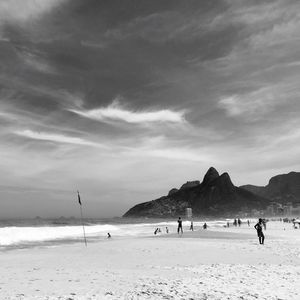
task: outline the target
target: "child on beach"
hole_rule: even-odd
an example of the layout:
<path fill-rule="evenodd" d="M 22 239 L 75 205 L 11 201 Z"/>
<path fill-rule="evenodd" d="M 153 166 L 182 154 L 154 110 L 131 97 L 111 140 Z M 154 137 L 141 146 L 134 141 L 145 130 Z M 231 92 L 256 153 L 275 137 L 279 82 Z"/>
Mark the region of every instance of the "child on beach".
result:
<path fill-rule="evenodd" d="M 177 229 L 178 235 L 181 230 L 181 235 L 183 233 L 182 222 L 181 216 L 180 218 L 179 216 L 177 223 L 178 221 L 178 228 Z"/>
<path fill-rule="evenodd" d="M 265 238 L 263 232 L 263 221 L 260 217 L 258 222 L 254 227 L 257 231 L 258 239 L 259 237 L 259 242 L 260 244 L 264 244 L 264 240 Z"/>

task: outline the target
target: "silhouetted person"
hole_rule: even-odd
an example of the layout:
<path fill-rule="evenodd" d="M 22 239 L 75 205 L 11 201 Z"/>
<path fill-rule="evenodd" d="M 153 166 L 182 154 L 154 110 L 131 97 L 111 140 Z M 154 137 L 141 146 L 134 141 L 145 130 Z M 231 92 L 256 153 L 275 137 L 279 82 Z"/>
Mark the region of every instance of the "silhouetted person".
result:
<path fill-rule="evenodd" d="M 181 230 L 181 233 L 183 233 L 182 222 L 181 216 L 180 218 L 179 216 L 177 223 L 178 221 L 178 228 L 177 229 L 178 235 Z"/>
<path fill-rule="evenodd" d="M 237 226 L 237 220 L 235 218 L 233 224 L 235 226 Z"/>
<path fill-rule="evenodd" d="M 111 238 L 111 237 L 110 233 L 107 233 L 107 238 Z"/>
<path fill-rule="evenodd" d="M 155 235 L 157 234 L 159 229 L 157 227 L 154 232 L 154 236 Z"/>
<path fill-rule="evenodd" d="M 166 228 L 166 232 L 168 235 L 169 231 L 168 227 L 166 227 Z"/>
<path fill-rule="evenodd" d="M 238 221 L 237 220 L 238 223 L 239 228 L 240 227 L 242 223 L 242 222 L 239 218 Z"/>
<path fill-rule="evenodd" d="M 247 222 L 248 226 L 250 226 L 250 221 L 248 219 Z"/>
<path fill-rule="evenodd" d="M 227 222 L 227 226 L 229 229 L 230 225 L 229 222 Z"/>
<path fill-rule="evenodd" d="M 190 228 L 190 229 L 192 232 L 194 228 L 193 227 L 193 221 L 191 221 Z"/>
<path fill-rule="evenodd" d="M 205 223 L 204 222 L 203 229 L 207 229 L 207 224 Z"/>
<path fill-rule="evenodd" d="M 254 227 L 257 231 L 258 239 L 259 237 L 259 242 L 260 244 L 264 244 L 264 240 L 265 238 L 263 232 L 263 220 L 260 218 L 258 222 Z"/>

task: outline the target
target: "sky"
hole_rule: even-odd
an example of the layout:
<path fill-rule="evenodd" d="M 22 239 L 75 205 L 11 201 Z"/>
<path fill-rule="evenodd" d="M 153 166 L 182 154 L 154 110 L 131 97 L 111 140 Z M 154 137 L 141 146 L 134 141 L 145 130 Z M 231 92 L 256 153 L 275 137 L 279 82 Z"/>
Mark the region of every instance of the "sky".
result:
<path fill-rule="evenodd" d="M 228 172 L 235 185 L 251 184 L 266 185 L 271 176 L 300 170 L 300 32 L 300 2 L 296 0 L 213 0 L 194 1 L 128 0 L 0 0 L 0 218 L 79 216 L 76 190 L 80 191 L 85 216 L 104 217 L 121 216 L 133 205 L 166 195 L 170 189 L 191 180 L 201 180 L 209 167 L 214 166 L 220 173 Z"/>

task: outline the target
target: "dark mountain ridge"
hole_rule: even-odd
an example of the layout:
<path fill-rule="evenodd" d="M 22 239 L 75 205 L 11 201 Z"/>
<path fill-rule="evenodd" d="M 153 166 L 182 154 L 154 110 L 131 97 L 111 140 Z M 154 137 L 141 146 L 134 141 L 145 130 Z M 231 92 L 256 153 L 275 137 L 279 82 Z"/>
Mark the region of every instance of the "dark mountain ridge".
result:
<path fill-rule="evenodd" d="M 269 199 L 273 201 L 278 203 L 285 204 L 289 202 L 295 204 L 300 202 L 300 172 L 291 172 L 287 174 L 283 174 L 272 177 L 269 181 L 268 185 L 264 186 L 244 185 L 240 187 L 258 195 Z"/>
<path fill-rule="evenodd" d="M 138 204 L 127 211 L 123 217 L 175 217 L 179 215 L 183 215 L 188 207 L 192 208 L 194 216 L 218 216 L 232 215 L 241 212 L 247 212 L 253 209 L 263 209 L 269 204 L 269 200 L 259 195 L 253 194 L 252 192 L 242 188 L 234 186 L 228 173 L 219 174 L 215 168 L 211 167 L 204 176 L 202 183 L 195 181 L 188 182 L 182 186 L 179 190 L 174 188 L 167 195 L 154 200 Z"/>

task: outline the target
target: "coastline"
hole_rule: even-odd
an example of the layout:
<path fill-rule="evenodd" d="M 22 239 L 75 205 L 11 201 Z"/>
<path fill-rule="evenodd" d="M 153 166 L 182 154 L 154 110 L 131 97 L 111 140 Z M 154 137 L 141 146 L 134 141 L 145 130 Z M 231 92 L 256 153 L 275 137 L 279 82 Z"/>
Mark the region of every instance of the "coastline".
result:
<path fill-rule="evenodd" d="M 267 230 L 265 245 L 259 245 L 254 230 L 245 226 L 227 229 L 223 228 L 185 232 L 182 237 L 174 234 L 146 237 L 133 237 L 104 239 L 91 243 L 86 247 L 81 243 L 63 244 L 13 250 L 1 253 L 0 259 L 1 269 L 0 274 L 1 278 L 0 293 L 4 299 L 169 299 L 300 299 L 300 288 L 297 283 L 300 272 L 300 230 L 287 230 L 281 235 L 277 234 L 281 230 L 271 224 Z"/>

